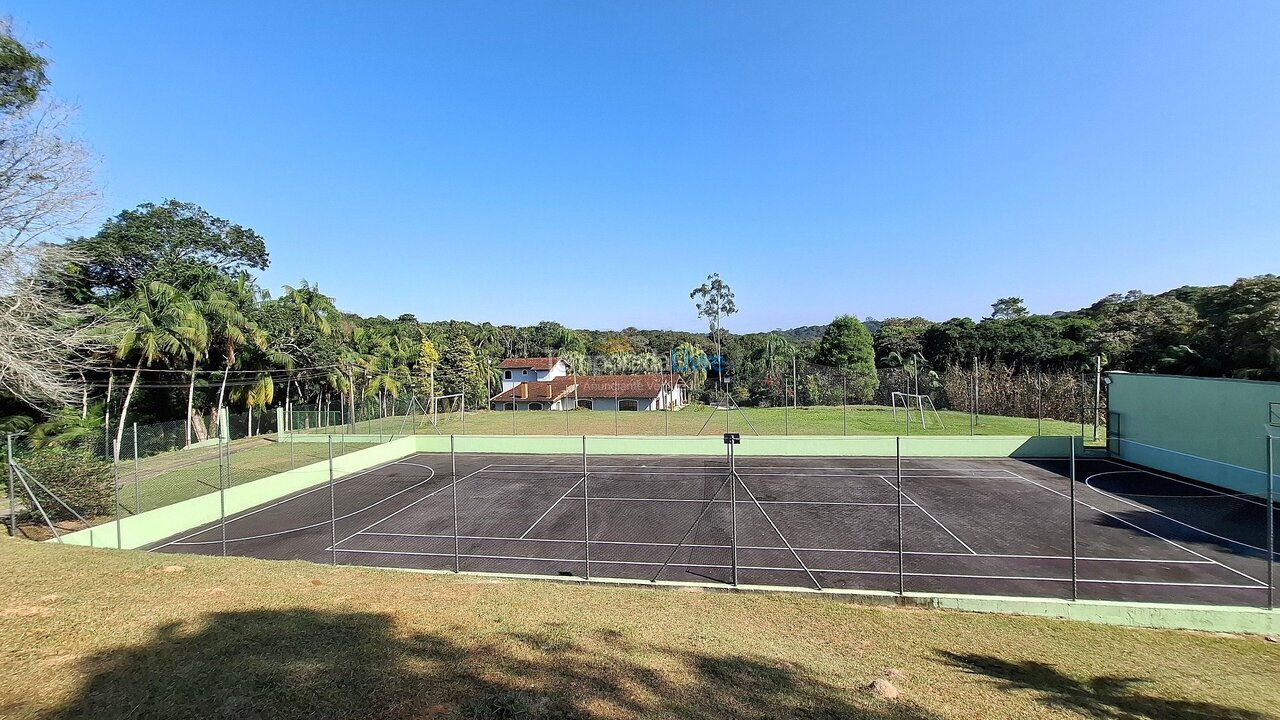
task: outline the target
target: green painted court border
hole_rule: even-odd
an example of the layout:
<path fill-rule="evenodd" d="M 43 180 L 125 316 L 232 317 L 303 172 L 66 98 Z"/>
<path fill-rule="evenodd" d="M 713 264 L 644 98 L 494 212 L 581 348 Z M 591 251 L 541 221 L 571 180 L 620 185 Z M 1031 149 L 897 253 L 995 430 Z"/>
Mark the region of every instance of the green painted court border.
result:
<path fill-rule="evenodd" d="M 873 606 L 915 607 L 965 612 L 1043 617 L 1128 627 L 1259 635 L 1280 634 L 1280 609 L 1106 601 L 908 592 L 901 595 L 885 591 L 850 589 L 817 589 L 800 587 L 745 585 L 735 587 L 718 584 L 659 580 L 655 581 L 619 578 L 585 578 L 490 572 L 437 570 L 343 565 L 344 568 L 380 572 L 403 572 L 433 575 L 486 577 L 507 580 L 644 588 L 673 591 L 692 589 L 716 593 L 794 594 L 825 598 L 834 601 Z"/>

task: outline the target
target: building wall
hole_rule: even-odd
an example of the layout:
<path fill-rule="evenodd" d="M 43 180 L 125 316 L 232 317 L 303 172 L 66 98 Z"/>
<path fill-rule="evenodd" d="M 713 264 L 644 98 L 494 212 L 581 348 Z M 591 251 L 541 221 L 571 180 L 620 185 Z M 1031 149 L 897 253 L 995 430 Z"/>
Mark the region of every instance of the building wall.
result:
<path fill-rule="evenodd" d="M 1108 433 L 1111 452 L 1135 463 L 1246 493 L 1265 496 L 1268 478 L 1266 451 L 1269 403 L 1280 402 L 1280 383 L 1146 374 L 1108 373 L 1109 412 Z M 1279 450 L 1280 441 L 1273 441 Z"/>

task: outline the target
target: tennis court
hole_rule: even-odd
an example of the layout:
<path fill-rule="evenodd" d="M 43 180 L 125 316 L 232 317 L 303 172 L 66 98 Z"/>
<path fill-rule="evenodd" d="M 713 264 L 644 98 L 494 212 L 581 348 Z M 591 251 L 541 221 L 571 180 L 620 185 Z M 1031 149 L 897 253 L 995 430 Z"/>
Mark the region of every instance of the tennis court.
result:
<path fill-rule="evenodd" d="M 749 585 L 1265 606 L 1268 602 L 1267 502 L 1110 459 L 1077 459 L 1074 484 L 1068 459 L 953 458 L 837 457 L 737 457 L 732 474 L 726 456 L 595 456 L 420 453 L 321 485 L 153 545 L 157 551 L 246 556 L 396 568 Z"/>

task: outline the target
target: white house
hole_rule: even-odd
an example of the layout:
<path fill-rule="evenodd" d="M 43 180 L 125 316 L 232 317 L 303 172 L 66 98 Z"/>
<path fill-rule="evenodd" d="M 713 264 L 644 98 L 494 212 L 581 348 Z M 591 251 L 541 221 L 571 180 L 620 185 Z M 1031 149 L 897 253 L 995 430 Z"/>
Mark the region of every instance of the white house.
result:
<path fill-rule="evenodd" d="M 503 372 L 503 391 L 491 398 L 490 407 L 495 410 L 566 410 L 575 408 L 598 410 L 642 411 L 678 409 L 688 402 L 687 388 L 679 375 L 654 373 L 648 374 L 568 377 L 565 362 L 558 358 L 517 358 L 505 360 L 499 367 Z"/>
<path fill-rule="evenodd" d="M 562 358 L 544 357 L 546 358 L 510 358 L 502 361 L 498 367 L 503 372 L 502 383 L 502 388 L 504 392 L 513 388 L 524 382 L 549 381 L 566 375 L 568 371 L 567 365 Z"/>

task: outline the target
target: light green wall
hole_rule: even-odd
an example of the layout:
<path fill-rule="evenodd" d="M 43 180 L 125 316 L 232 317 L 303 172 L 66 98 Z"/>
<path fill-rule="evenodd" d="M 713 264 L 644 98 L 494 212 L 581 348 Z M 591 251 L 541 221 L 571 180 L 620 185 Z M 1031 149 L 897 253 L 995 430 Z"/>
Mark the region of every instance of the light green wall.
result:
<path fill-rule="evenodd" d="M 217 521 L 223 515 L 222 494 L 216 491 L 204 495 L 116 521 L 66 535 L 61 539 L 69 544 L 128 549 L 140 548 L 199 526 Z M 225 490 L 225 515 L 231 515 L 256 507 L 329 481 L 329 464 L 324 460 Z M 405 438 L 333 458 L 335 479 L 399 459 L 417 451 L 414 438 Z"/>
<path fill-rule="evenodd" d="M 1280 383 L 1177 376 L 1109 373 L 1110 451 L 1119 457 L 1139 464 L 1239 491 L 1260 495 L 1266 494 L 1266 429 L 1270 402 L 1280 402 Z"/>

